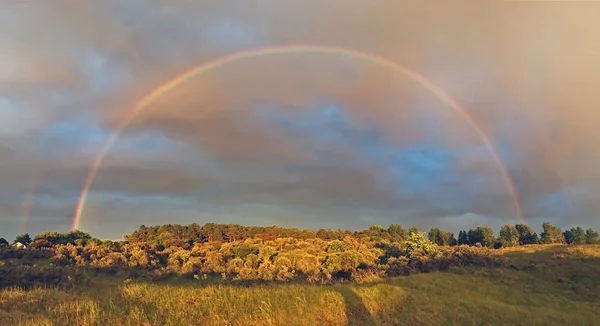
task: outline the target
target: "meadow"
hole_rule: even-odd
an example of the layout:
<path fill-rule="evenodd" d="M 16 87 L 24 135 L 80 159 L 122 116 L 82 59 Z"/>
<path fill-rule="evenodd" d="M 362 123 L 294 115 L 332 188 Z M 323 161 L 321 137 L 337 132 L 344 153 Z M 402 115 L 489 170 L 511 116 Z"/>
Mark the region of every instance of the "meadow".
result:
<path fill-rule="evenodd" d="M 128 278 L 116 275 L 92 277 L 90 283 L 66 289 L 48 286 L 29 289 L 7 288 L 0 291 L 0 325 L 600 325 L 600 245 L 525 245 L 494 250 L 506 257 L 506 264 L 497 267 L 453 266 L 443 272 L 438 271 L 393 277 L 368 277 L 358 282 L 338 282 L 326 285 L 319 285 L 296 281 L 236 282 L 225 283 L 209 278 L 169 278 L 158 281 Z"/>

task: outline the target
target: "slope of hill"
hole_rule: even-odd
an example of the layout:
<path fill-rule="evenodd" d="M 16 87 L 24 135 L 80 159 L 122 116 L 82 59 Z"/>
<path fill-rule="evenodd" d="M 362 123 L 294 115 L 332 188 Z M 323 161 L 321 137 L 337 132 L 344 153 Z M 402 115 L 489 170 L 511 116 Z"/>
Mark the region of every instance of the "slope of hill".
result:
<path fill-rule="evenodd" d="M 505 267 L 453 267 L 447 272 L 435 272 L 383 279 L 375 278 L 359 283 L 349 283 L 324 286 L 295 283 L 220 284 L 207 280 L 170 280 L 159 282 L 148 282 L 112 277 L 94 277 L 90 285 L 66 290 L 55 288 L 38 288 L 26 291 L 18 289 L 5 289 L 0 292 L 0 325 L 274 325 L 385 325 L 395 324 L 420 325 L 599 325 L 600 319 L 600 246 L 535 245 L 500 249 L 509 261 Z"/>

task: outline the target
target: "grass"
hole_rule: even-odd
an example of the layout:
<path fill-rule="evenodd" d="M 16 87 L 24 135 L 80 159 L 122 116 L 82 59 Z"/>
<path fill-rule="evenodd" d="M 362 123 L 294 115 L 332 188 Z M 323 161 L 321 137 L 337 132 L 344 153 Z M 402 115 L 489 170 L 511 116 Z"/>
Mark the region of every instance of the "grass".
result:
<path fill-rule="evenodd" d="M 398 325 L 599 325 L 600 319 L 600 246 L 529 246 L 502 250 L 510 261 L 510 267 L 494 269 L 456 269 L 448 273 L 419 274 L 364 283 L 329 286 L 317 286 L 301 284 L 259 284 L 248 286 L 205 283 L 195 280 L 151 284 L 125 281 L 114 278 L 95 278 L 91 287 L 66 291 L 40 288 L 27 291 L 12 289 L 0 291 L 0 325 Z"/>

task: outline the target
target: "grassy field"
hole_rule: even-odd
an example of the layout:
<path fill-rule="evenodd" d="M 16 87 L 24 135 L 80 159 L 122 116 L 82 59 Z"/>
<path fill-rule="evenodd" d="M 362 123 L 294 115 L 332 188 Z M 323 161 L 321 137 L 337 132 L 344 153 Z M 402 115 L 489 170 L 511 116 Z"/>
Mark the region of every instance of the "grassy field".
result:
<path fill-rule="evenodd" d="M 208 284 L 195 280 L 156 284 L 131 282 L 112 278 L 95 278 L 91 287 L 65 291 L 54 289 L 37 289 L 26 291 L 14 289 L 0 291 L 0 325 L 398 325 L 600 325 L 600 246 L 530 246 L 505 249 L 504 253 L 510 260 L 510 267 L 491 269 L 456 269 L 447 273 L 421 274 L 362 283 L 327 286 L 316 286 L 301 284 L 257 284 L 253 286 Z"/>

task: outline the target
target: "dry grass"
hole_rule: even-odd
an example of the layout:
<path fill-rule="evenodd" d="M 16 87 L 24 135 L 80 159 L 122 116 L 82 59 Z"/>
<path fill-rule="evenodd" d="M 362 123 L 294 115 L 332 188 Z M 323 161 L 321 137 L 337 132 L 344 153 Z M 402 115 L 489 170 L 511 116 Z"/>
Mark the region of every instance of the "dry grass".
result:
<path fill-rule="evenodd" d="M 66 291 L 55 289 L 36 289 L 27 291 L 12 289 L 0 291 L 0 325 L 349 325 L 405 324 L 410 325 L 593 325 L 598 323 L 600 307 L 600 246 L 528 246 L 503 251 L 510 259 L 511 268 L 483 269 L 461 269 L 448 273 L 420 274 L 367 283 L 329 286 L 315 286 L 300 284 L 259 284 L 250 286 L 203 284 L 194 280 L 173 284 L 156 284 L 129 282 L 108 278 L 97 278 L 91 287 Z"/>

